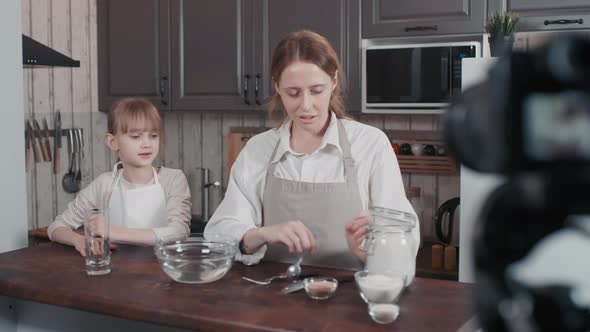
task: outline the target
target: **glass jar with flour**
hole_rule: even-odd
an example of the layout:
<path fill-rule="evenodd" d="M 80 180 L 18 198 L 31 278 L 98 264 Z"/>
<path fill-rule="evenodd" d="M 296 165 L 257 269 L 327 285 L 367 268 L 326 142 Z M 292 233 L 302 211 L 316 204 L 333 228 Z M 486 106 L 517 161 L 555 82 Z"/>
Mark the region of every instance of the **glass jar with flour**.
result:
<path fill-rule="evenodd" d="M 374 207 L 369 210 L 373 218 L 373 223 L 367 227 L 367 235 L 364 243 L 364 247 L 366 254 L 366 261 L 365 270 L 370 274 L 374 274 L 396 276 L 403 276 L 405 287 L 412 282 L 415 271 L 416 262 L 414 253 L 416 244 L 412 235 L 412 231 L 416 226 L 417 221 L 414 215 L 406 212 L 384 208 Z"/>

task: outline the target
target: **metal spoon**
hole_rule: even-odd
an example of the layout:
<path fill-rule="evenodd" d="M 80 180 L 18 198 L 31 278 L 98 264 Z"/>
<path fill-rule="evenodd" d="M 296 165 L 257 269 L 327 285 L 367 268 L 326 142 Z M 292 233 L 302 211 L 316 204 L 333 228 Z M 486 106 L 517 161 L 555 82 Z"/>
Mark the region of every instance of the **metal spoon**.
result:
<path fill-rule="evenodd" d="M 301 255 L 295 264 L 289 266 L 286 273 L 288 281 L 289 280 L 293 280 L 297 278 L 301 273 L 301 269 L 300 265 L 303 259 L 303 255 Z"/>

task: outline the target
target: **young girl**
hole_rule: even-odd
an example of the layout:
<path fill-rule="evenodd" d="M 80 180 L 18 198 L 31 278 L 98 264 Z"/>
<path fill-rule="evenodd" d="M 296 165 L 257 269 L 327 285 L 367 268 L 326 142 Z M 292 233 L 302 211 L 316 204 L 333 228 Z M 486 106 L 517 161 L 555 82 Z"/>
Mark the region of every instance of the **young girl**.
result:
<path fill-rule="evenodd" d="M 116 103 L 108 115 L 108 132 L 105 136 L 106 145 L 119 156 L 120 162 L 115 165 L 112 172 L 103 173 L 81 192 L 55 220 L 47 229 L 50 240 L 73 246 L 81 255 L 85 257 L 85 247 L 84 236 L 72 231 L 83 225 L 86 212 L 94 208 L 108 207 L 110 219 L 110 241 L 115 242 L 152 245 L 157 241 L 169 241 L 185 238 L 190 232 L 191 204 L 189 186 L 185 176 L 181 170 L 162 167 L 155 169 L 152 164 L 159 151 L 161 128 L 161 119 L 155 106 L 145 99 L 135 98 L 125 98 Z"/>

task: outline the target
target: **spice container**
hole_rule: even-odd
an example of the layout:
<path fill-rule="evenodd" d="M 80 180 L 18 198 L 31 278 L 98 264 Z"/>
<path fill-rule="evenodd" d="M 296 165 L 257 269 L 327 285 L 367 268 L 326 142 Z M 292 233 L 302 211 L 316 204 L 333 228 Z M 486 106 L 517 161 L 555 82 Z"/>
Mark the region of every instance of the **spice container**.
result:
<path fill-rule="evenodd" d="M 338 282 L 335 278 L 327 277 L 312 277 L 304 279 L 304 287 L 306 292 L 309 297 L 315 300 L 323 300 L 328 299 L 333 296 L 338 286 Z"/>

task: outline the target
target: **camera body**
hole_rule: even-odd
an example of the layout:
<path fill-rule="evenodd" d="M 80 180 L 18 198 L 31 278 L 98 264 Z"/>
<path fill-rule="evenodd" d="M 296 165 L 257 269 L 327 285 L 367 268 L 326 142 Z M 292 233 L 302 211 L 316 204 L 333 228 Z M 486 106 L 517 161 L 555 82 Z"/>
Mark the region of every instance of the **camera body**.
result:
<path fill-rule="evenodd" d="M 571 37 L 556 39 L 540 49 L 531 53 L 515 52 L 500 59 L 490 73 L 488 80 L 467 90 L 451 104 L 444 121 L 445 136 L 452 154 L 466 166 L 478 171 L 508 175 L 531 171 L 561 171 L 562 167 L 575 169 L 590 166 L 590 41 L 583 39 Z"/>
<path fill-rule="evenodd" d="M 489 73 L 488 80 L 467 90 L 451 104 L 444 118 L 444 135 L 451 154 L 465 166 L 480 172 L 504 175 L 506 181 L 489 196 L 482 209 L 475 226 L 474 257 L 476 288 L 476 305 L 479 320 L 484 331 L 590 331 L 590 304 L 585 306 L 575 301 L 574 294 L 580 290 L 574 278 L 557 281 L 551 271 L 534 270 L 532 261 L 541 257 L 542 265 L 550 266 L 556 261 L 554 252 L 562 253 L 557 262 L 572 262 L 561 269 L 569 269 L 581 277 L 590 275 L 590 267 L 581 273 L 576 268 L 584 259 L 575 256 L 579 254 L 585 257 L 590 253 L 590 221 L 570 222 L 574 216 L 590 214 L 590 202 L 586 197 L 590 191 L 590 41 L 572 36 L 552 40 L 544 47 L 531 52 L 516 52 L 502 56 Z M 555 241 L 562 239 L 581 238 L 578 247 L 582 253 L 572 253 L 563 248 L 569 240 Z M 546 278 L 544 283 L 535 283 L 523 276 L 544 274 Z"/>

